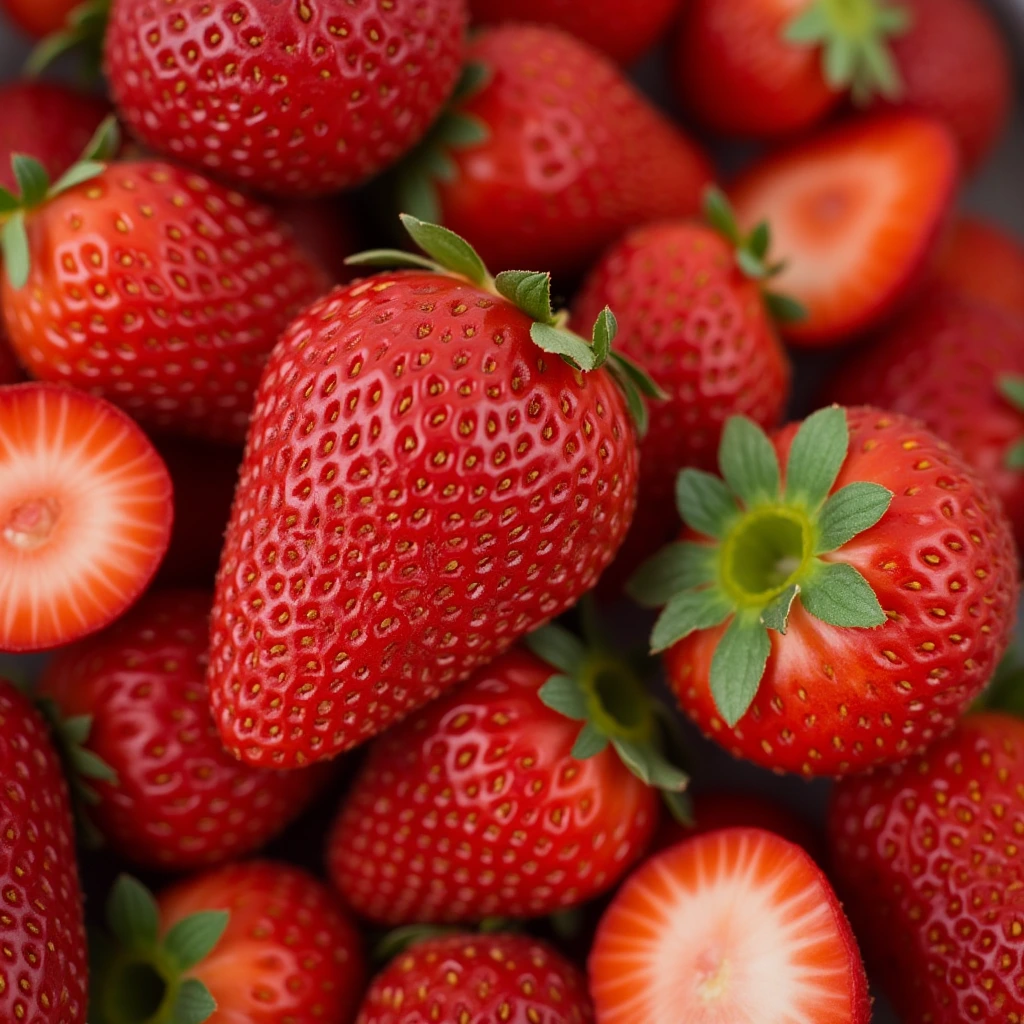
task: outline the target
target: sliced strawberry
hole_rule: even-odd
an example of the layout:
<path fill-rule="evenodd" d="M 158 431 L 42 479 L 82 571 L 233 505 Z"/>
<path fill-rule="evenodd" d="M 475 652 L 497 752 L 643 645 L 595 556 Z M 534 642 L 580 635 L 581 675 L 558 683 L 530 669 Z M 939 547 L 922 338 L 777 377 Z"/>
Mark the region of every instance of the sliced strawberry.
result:
<path fill-rule="evenodd" d="M 920 115 L 899 114 L 868 117 L 846 124 L 762 160 L 737 180 L 731 193 L 738 219 L 747 230 L 766 219 L 772 224 L 773 256 L 786 261 L 786 267 L 773 281 L 775 289 L 799 301 L 809 312 L 805 319 L 782 328 L 793 343 L 815 346 L 839 343 L 885 317 L 925 275 L 954 197 L 958 175 L 957 145 L 943 124 Z"/>
<path fill-rule="evenodd" d="M 826 878 L 802 849 L 773 834 L 759 829 L 729 829 L 688 840 L 647 861 L 623 886 L 600 922 L 588 966 L 597 1024 L 776 1024 L 786 1021 L 820 1024 L 867 1024 L 871 1013 L 866 978 L 853 933 Z"/>
<path fill-rule="evenodd" d="M 168 545 L 172 515 L 172 489 L 168 471 L 148 440 L 127 416 L 100 399 L 56 385 L 34 383 L 0 388 L 0 596 L 0 650 L 25 651 L 52 648 L 97 630 L 124 612 L 152 578 Z"/>

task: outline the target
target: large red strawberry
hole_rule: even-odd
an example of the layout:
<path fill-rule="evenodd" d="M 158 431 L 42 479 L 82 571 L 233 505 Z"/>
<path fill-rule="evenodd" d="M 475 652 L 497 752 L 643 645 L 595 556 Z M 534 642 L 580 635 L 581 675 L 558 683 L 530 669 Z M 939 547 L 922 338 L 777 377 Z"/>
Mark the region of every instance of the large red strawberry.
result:
<path fill-rule="evenodd" d="M 830 884 L 805 851 L 768 831 L 741 828 L 715 832 L 682 842 L 647 861 L 624 884 L 601 919 L 587 965 L 597 1024 L 675 1024 L 779 1024 L 798 1021 L 819 1024 L 869 1024 L 871 1010 L 866 978 L 854 935 Z"/>
<path fill-rule="evenodd" d="M 708 206 L 712 227 L 696 221 L 663 222 L 636 229 L 610 250 L 594 268 L 574 304 L 574 317 L 580 324 L 591 323 L 606 305 L 614 310 L 618 323 L 617 347 L 652 374 L 669 398 L 652 406 L 650 429 L 641 443 L 640 481 L 637 512 L 623 549 L 601 585 L 621 584 L 635 566 L 669 540 L 679 527 L 671 499 L 677 472 L 685 466 L 713 469 L 723 426 L 730 415 L 745 414 L 764 427 L 776 426 L 788 400 L 790 369 L 761 286 L 772 270 L 763 262 L 770 239 L 766 229 L 741 239 L 723 197 L 712 191 Z"/>
<path fill-rule="evenodd" d="M 620 64 L 628 64 L 643 55 L 661 37 L 680 4 L 680 0 L 645 0 L 640 4 L 628 5 L 615 0 L 468 0 L 473 21 L 480 24 L 495 24 L 505 22 L 529 22 L 554 26 L 606 53 Z"/>
<path fill-rule="evenodd" d="M 4 680 L 0 680 L 0 912 L 0 1019 L 11 1024 L 84 1024 L 88 982 L 83 914 L 74 846 L 74 832 L 67 791 L 57 756 L 50 745 L 45 724 L 28 700 Z"/>
<path fill-rule="evenodd" d="M 270 210 L 193 172 L 164 163 L 78 164 L 50 189 L 40 166 L 22 160 L 18 165 L 22 209 L 12 215 L 4 232 L 5 266 L 2 295 L 4 318 L 9 337 L 23 364 L 36 377 L 65 383 L 103 395 L 128 410 L 136 419 L 160 429 L 239 441 L 244 435 L 253 395 L 269 350 L 294 313 L 328 287 L 326 275 L 298 246 Z"/>
<path fill-rule="evenodd" d="M 1024 317 L 1024 244 L 994 224 L 979 218 L 963 216 L 956 222 L 936 268 L 936 275 L 945 285 L 1018 316 Z"/>
<path fill-rule="evenodd" d="M 97 950 L 89 1024 L 203 1024 L 351 1024 L 362 991 L 365 971 L 359 936 L 325 886 L 303 871 L 282 863 L 251 861 L 194 876 L 161 893 L 156 901 L 136 880 L 123 875 L 114 886 L 108 904 L 108 920 L 112 936 Z"/>
<path fill-rule="evenodd" d="M 553 28 L 512 24 L 481 31 L 471 44 L 469 56 L 480 77 L 403 168 L 402 207 L 426 219 L 441 221 L 476 246 L 487 263 L 498 266 L 534 266 L 539 257 L 554 272 L 581 272 L 609 243 L 640 222 L 696 214 L 713 169 L 698 148 L 646 101 L 616 66 L 589 46 Z"/>
<path fill-rule="evenodd" d="M 923 421 L 936 434 L 956 447 L 975 471 L 986 479 L 1012 521 L 1019 545 L 1024 539 L 1024 321 L 937 284 L 878 336 L 869 349 L 841 366 L 828 393 L 830 398 L 847 405 L 872 403 Z"/>
<path fill-rule="evenodd" d="M 373 980 L 358 1013 L 357 1024 L 419 1024 L 428 1020 L 456 1024 L 592 1024 L 594 1018 L 585 980 L 579 970 L 548 945 L 526 936 L 511 934 L 466 934 L 436 936 L 417 943 L 396 957 Z"/>
<path fill-rule="evenodd" d="M 209 679 L 215 716 L 227 749 L 249 763 L 287 767 L 334 756 L 363 741 L 464 678 L 528 632 L 566 609 L 591 588 L 620 545 L 633 513 L 637 475 L 636 436 L 631 418 L 644 412 L 638 388 L 652 388 L 628 361 L 609 351 L 615 317 L 604 311 L 595 326 L 593 346 L 566 330 L 550 309 L 548 275 L 513 271 L 491 278 L 474 250 L 447 230 L 406 217 L 406 226 L 438 263 L 400 253 L 369 256 L 421 268 L 377 275 L 333 292 L 296 319 L 277 345 L 261 384 L 218 578 Z"/>
<path fill-rule="evenodd" d="M 988 713 L 966 717 L 954 733 L 910 761 L 864 777 L 845 780 L 834 790 L 828 827 L 835 876 L 868 959 L 905 1024 L 1002 1023 L 1024 1019 L 1024 722 L 1005 714 Z"/>
<path fill-rule="evenodd" d="M 89 798 L 83 812 L 117 855 L 137 863 L 175 871 L 215 865 L 247 854 L 281 831 L 319 792 L 326 777 L 320 765 L 303 772 L 274 772 L 241 765 L 223 750 L 209 710 L 205 679 L 210 597 L 199 591 L 150 592 L 129 614 L 104 632 L 62 650 L 46 668 L 40 691 L 56 705 L 65 737 L 70 741 L 71 768 L 80 768 Z"/>
<path fill-rule="evenodd" d="M 808 311 L 806 318 L 782 325 L 784 333 L 795 345 L 822 346 L 845 341 L 888 316 L 926 276 L 954 198 L 958 177 L 955 139 L 941 123 L 919 115 L 893 114 L 867 117 L 831 129 L 764 158 L 746 170 L 732 186 L 731 195 L 741 227 L 748 231 L 766 219 L 772 228 L 772 258 L 785 264 L 772 284 L 796 300 Z"/>
<path fill-rule="evenodd" d="M 6 15 L 22 30 L 35 37 L 42 37 L 58 31 L 63 27 L 70 12 L 82 2 L 82 0 L 4 0 L 0 3 Z"/>
<path fill-rule="evenodd" d="M 658 754 L 655 710 L 629 663 L 603 646 L 586 646 L 572 634 L 551 625 L 527 638 L 530 651 L 515 647 L 456 689 L 377 739 L 343 805 L 329 841 L 328 864 L 332 880 L 350 907 L 371 920 L 393 925 L 421 921 L 466 922 L 493 916 L 534 917 L 575 906 L 610 888 L 643 852 L 657 823 L 658 801 L 652 785 L 679 794 L 687 780 Z"/>
<path fill-rule="evenodd" d="M 113 0 L 105 44 L 105 68 L 115 102 L 130 129 L 150 147 L 240 185 L 290 196 L 323 194 L 352 186 L 380 172 L 417 142 L 438 114 L 456 83 L 463 58 L 466 0 L 338 4 L 333 2 L 243 4 L 233 0 L 197 4 L 189 0 Z"/>
<path fill-rule="evenodd" d="M 118 409 L 90 395 L 49 384 L 21 384 L 0 389 L 0 650 L 26 651 L 53 648 L 100 629 L 126 610 L 149 584 L 167 548 L 172 519 L 172 490 L 166 467 L 138 427 Z"/>
<path fill-rule="evenodd" d="M 667 604 L 652 633 L 652 648 L 665 651 L 669 682 L 682 706 L 704 732 L 738 756 L 775 769 L 811 775 L 841 775 L 905 759 L 954 727 L 957 717 L 988 681 L 1006 647 L 1017 607 L 1017 560 L 1011 530 L 997 499 L 956 452 L 915 420 L 871 408 L 843 409 L 833 405 L 768 437 L 750 421 L 737 417 L 726 426 L 719 458 L 723 479 L 691 468 L 681 472 L 676 490 L 680 513 L 689 530 L 643 568 L 632 589 L 653 604 Z"/>

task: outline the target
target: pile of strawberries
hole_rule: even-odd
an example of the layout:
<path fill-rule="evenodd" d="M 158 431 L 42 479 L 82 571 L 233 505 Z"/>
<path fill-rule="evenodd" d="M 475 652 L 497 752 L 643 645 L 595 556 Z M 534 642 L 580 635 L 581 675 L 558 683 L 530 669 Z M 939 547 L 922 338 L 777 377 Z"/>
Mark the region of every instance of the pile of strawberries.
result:
<path fill-rule="evenodd" d="M 997 226 L 954 211 L 960 187 L 989 157 L 1006 123 L 1013 88 L 1005 34 L 979 0 L 89 0 L 1 0 L 10 18 L 37 40 L 27 77 L 0 87 L 0 652 L 8 652 L 0 687 L 0 1024 L 869 1024 L 868 972 L 905 1024 L 1020 1024 L 1024 1019 L 1024 671 L 1011 656 L 1024 532 L 1024 247 Z M 823 830 L 763 794 L 771 777 L 752 768 L 746 791 L 727 789 L 715 745 L 763 770 L 835 781 Z M 671 114 L 655 107 L 622 69 L 658 45 Z M 95 94 L 62 83 L 53 62 L 105 83 Z"/>

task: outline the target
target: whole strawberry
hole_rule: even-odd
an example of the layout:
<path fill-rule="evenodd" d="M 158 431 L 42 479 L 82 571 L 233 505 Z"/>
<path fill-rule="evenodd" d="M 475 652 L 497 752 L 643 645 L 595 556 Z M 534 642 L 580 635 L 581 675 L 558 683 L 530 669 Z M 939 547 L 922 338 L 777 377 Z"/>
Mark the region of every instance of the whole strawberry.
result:
<path fill-rule="evenodd" d="M 552 272 L 569 274 L 583 270 L 627 229 L 648 221 L 696 214 L 713 171 L 703 152 L 644 99 L 614 64 L 584 43 L 552 28 L 510 24 L 480 31 L 470 46 L 469 59 L 480 76 L 463 87 L 462 97 L 402 169 L 402 207 L 429 220 L 439 220 L 477 247 L 486 262 L 498 266 L 532 266 L 540 254 Z"/>
<path fill-rule="evenodd" d="M 616 311 L 619 350 L 647 369 L 670 398 L 651 407 L 651 427 L 641 444 L 640 483 L 636 516 L 620 555 L 602 583 L 620 582 L 642 561 L 670 539 L 679 527 L 672 501 L 676 473 L 685 466 L 713 469 L 723 426 L 732 414 L 745 414 L 764 427 L 776 426 L 788 400 L 790 369 L 761 286 L 772 270 L 764 262 L 770 236 L 763 228 L 746 240 L 741 238 L 722 195 L 713 191 L 707 203 L 710 225 L 694 221 L 661 222 L 636 229 L 610 250 L 594 268 L 574 304 L 574 317 L 582 324 L 591 323 L 605 305 Z"/>
<path fill-rule="evenodd" d="M 2 292 L 3 314 L 10 340 L 24 366 L 37 378 L 65 383 L 106 397 L 152 428 L 232 440 L 243 438 L 254 392 L 269 350 L 292 315 L 328 287 L 326 275 L 296 244 L 270 210 L 199 175 L 165 163 L 143 162 L 110 165 L 85 160 L 49 189 L 40 165 L 22 159 L 16 166 L 22 191 L 21 206 L 4 229 L 5 269 Z"/>
<path fill-rule="evenodd" d="M 43 720 L 27 700 L 6 681 L 0 680 L 0 892 L 0 934 L 0 1019 L 11 1024 L 83 1024 L 86 1018 L 87 964 L 82 907 L 74 845 L 74 832 L 66 787 Z"/>
<path fill-rule="evenodd" d="M 652 633 L 652 648 L 665 651 L 668 680 L 682 706 L 705 732 L 736 755 L 774 769 L 814 775 L 841 775 L 905 759 L 952 729 L 958 716 L 989 680 L 1007 645 L 1017 603 L 1017 560 L 1010 527 L 995 497 L 956 452 L 915 420 L 871 408 L 843 409 L 833 405 L 768 438 L 755 424 L 738 416 L 727 424 L 718 460 L 724 479 L 689 468 L 679 475 L 676 500 L 687 528 L 682 538 L 642 568 L 631 589 L 649 603 L 666 606 Z"/>
<path fill-rule="evenodd" d="M 572 634 L 551 625 L 527 638 L 529 649 L 514 648 L 477 673 L 473 678 L 376 740 L 335 822 L 327 852 L 331 878 L 348 905 L 372 921 L 393 925 L 420 921 L 467 922 L 494 916 L 535 917 L 583 903 L 611 887 L 643 852 L 657 823 L 658 803 L 652 784 L 678 795 L 687 780 L 657 753 L 655 712 L 635 673 L 624 660 L 602 646 L 586 646 Z"/>
<path fill-rule="evenodd" d="M 108 920 L 113 940 L 98 941 L 89 1024 L 149 1024 L 153 1022 L 234 1024 L 351 1024 L 363 986 L 364 966 L 358 935 L 323 884 L 295 867 L 268 861 L 250 861 L 194 876 L 161 893 L 156 901 L 136 880 L 122 875 L 113 888 L 108 903 Z"/>
<path fill-rule="evenodd" d="M 834 874 L 869 962 L 905 1024 L 961 1024 L 965 1022 L 1007 1022 L 1024 1019 L 1024 863 L 1020 852 L 1024 827 L 1024 722 L 1006 714 L 986 713 L 967 716 L 954 733 L 910 761 L 864 777 L 845 780 L 833 792 L 828 825 Z"/>
<path fill-rule="evenodd" d="M 1018 544 L 1024 543 L 1024 320 L 959 294 L 941 284 L 935 286 L 877 337 L 870 348 L 841 367 L 829 392 L 830 398 L 850 406 L 870 401 L 924 422 L 931 430 L 954 446 L 999 497 L 1013 524 Z"/>
<path fill-rule="evenodd" d="M 326 779 L 320 766 L 304 772 L 277 772 L 255 769 L 233 760 L 223 749 L 209 711 L 205 680 L 210 598 L 202 592 L 167 591 L 148 593 L 130 613 L 102 633 L 62 650 L 46 668 L 40 691 L 56 705 L 65 739 L 70 742 L 70 766 L 80 769 L 87 802 L 82 811 L 117 855 L 136 863 L 174 871 L 210 866 L 247 854 L 281 831 L 318 793 Z"/>
<path fill-rule="evenodd" d="M 473 249 L 449 231 L 406 217 L 405 225 L 437 262 L 398 253 L 368 256 L 422 268 L 378 275 L 332 292 L 294 321 L 275 349 L 260 388 L 219 573 L 213 618 L 209 681 L 215 717 L 227 749 L 250 764 L 289 767 L 334 756 L 384 729 L 502 653 L 516 638 L 558 615 L 592 587 L 620 545 L 633 513 L 637 475 L 636 432 L 630 417 L 644 414 L 640 390 L 653 388 L 630 363 L 609 352 L 615 317 L 603 311 L 590 344 L 564 329 L 550 310 L 548 275 L 514 271 L 491 278 Z"/>
<path fill-rule="evenodd" d="M 359 1011 L 355 1024 L 420 1024 L 426 1020 L 468 1024 L 490 1024 L 507 1021 L 517 1024 L 589 1024 L 595 1019 L 583 975 L 547 944 L 523 935 L 468 933 L 427 938 L 397 956 L 373 980 Z"/>
<path fill-rule="evenodd" d="M 419 0 L 415 3 L 345 3 L 330 2 L 241 4 L 235 0 L 216 0 L 199 6 L 190 0 L 113 0 L 105 43 L 105 68 L 114 99 L 125 123 L 148 146 L 239 185 L 289 196 L 315 196 L 350 187 L 380 172 L 417 142 L 437 115 L 456 83 L 463 58 L 466 0 Z"/>

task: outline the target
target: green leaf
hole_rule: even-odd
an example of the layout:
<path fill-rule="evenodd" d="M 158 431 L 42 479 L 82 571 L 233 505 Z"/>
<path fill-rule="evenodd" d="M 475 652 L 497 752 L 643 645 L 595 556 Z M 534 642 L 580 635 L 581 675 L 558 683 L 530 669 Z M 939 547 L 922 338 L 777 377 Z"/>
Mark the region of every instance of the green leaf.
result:
<path fill-rule="evenodd" d="M 855 100 L 862 103 L 880 95 L 892 100 L 898 99 L 903 91 L 903 82 L 891 51 L 885 42 L 869 41 L 861 48 L 861 65 L 854 81 L 855 90 L 854 95 Z"/>
<path fill-rule="evenodd" d="M 676 504 L 681 517 L 686 524 L 699 533 L 715 538 L 721 539 L 739 512 L 735 500 L 722 479 L 704 471 L 688 468 L 680 471 L 676 485 Z"/>
<path fill-rule="evenodd" d="M 812 511 L 817 511 L 828 495 L 846 458 L 849 442 L 849 433 L 845 410 L 836 405 L 817 411 L 805 419 L 793 440 L 788 459 L 785 496 L 788 502 L 802 503 Z"/>
<path fill-rule="evenodd" d="M 487 65 L 478 61 L 470 60 L 463 67 L 461 75 L 453 93 L 452 100 L 456 102 L 467 99 L 482 90 L 491 78 L 491 71 Z"/>
<path fill-rule="evenodd" d="M 754 228 L 746 242 L 746 247 L 752 255 L 760 261 L 764 260 L 770 250 L 770 229 L 767 221 L 761 221 Z"/>
<path fill-rule="evenodd" d="M 598 316 L 593 327 L 592 334 L 593 349 L 595 353 L 596 366 L 600 367 L 605 363 L 609 356 L 612 344 L 617 334 L 618 328 L 617 320 L 609 307 L 605 306 Z"/>
<path fill-rule="evenodd" d="M 1005 462 L 1006 467 L 1012 470 L 1020 470 L 1024 469 L 1024 438 L 1011 446 L 1007 454 Z"/>
<path fill-rule="evenodd" d="M 587 652 L 585 646 L 579 638 L 568 630 L 556 624 L 549 624 L 538 629 L 525 637 L 525 643 L 529 650 L 544 662 L 569 675 L 576 675 L 586 658 Z"/>
<path fill-rule="evenodd" d="M 578 335 L 570 331 L 554 327 L 544 323 L 536 322 L 531 325 L 531 337 L 534 343 L 545 352 L 562 356 L 579 369 L 586 372 L 596 368 L 596 358 L 593 348 Z"/>
<path fill-rule="evenodd" d="M 777 500 L 780 489 L 780 475 L 778 459 L 775 448 L 762 428 L 747 417 L 736 415 L 728 420 L 723 431 L 719 449 L 719 465 L 726 483 L 733 494 L 739 498 L 748 509 L 759 502 Z"/>
<path fill-rule="evenodd" d="M 711 185 L 705 191 L 703 201 L 703 210 L 705 218 L 713 228 L 735 246 L 740 244 L 741 237 L 731 205 L 726 195 L 719 187 Z"/>
<path fill-rule="evenodd" d="M 571 755 L 576 760 L 587 760 L 601 753 L 607 748 L 609 741 L 608 737 L 602 733 L 590 722 L 586 722 L 580 731 L 572 748 Z"/>
<path fill-rule="evenodd" d="M 788 628 L 788 619 L 793 602 L 800 591 L 800 586 L 796 584 L 791 584 L 764 609 L 759 620 L 769 629 L 784 635 Z"/>
<path fill-rule="evenodd" d="M 577 721 L 586 721 L 590 715 L 586 696 L 577 679 L 568 675 L 557 674 L 551 676 L 539 690 L 538 695 L 543 704 L 567 718 Z"/>
<path fill-rule="evenodd" d="M 755 281 L 765 280 L 770 275 L 770 271 L 763 261 L 745 248 L 738 248 L 735 253 L 735 260 L 742 273 L 748 278 Z"/>
<path fill-rule="evenodd" d="M 547 273 L 524 271 L 505 271 L 496 276 L 495 285 L 499 293 L 537 322 L 551 325 L 556 322 L 551 305 L 551 276 Z"/>
<path fill-rule="evenodd" d="M 445 273 L 445 268 L 433 261 L 421 256 L 400 250 L 386 249 L 378 249 L 365 251 L 348 256 L 344 261 L 346 265 L 355 266 L 387 267 L 421 269 L 425 269 L 439 273 Z"/>
<path fill-rule="evenodd" d="M 3 251 L 3 262 L 11 285 L 16 289 L 24 287 L 29 277 L 30 265 L 29 243 L 25 223 L 25 215 L 21 209 L 12 213 L 0 232 L 0 245 Z"/>
<path fill-rule="evenodd" d="M 623 364 L 616 358 L 607 364 L 608 370 L 624 398 L 630 418 L 634 425 L 637 435 L 641 439 L 646 437 L 649 427 L 649 413 L 645 400 L 623 368 Z"/>
<path fill-rule="evenodd" d="M 732 728 L 749 709 L 762 679 L 771 648 L 768 630 L 763 623 L 748 615 L 736 615 L 723 635 L 713 655 L 710 674 L 710 688 L 717 708 L 728 725 Z"/>
<path fill-rule="evenodd" d="M 409 234 L 420 248 L 449 271 L 463 276 L 476 285 L 483 286 L 490 279 L 486 267 L 478 254 L 468 242 L 450 230 L 439 225 L 423 221 L 409 214 L 401 214 L 399 218 Z"/>
<path fill-rule="evenodd" d="M 163 944 L 164 949 L 176 962 L 180 970 L 186 971 L 204 960 L 213 950 L 222 937 L 227 926 L 230 916 L 227 911 L 205 911 L 196 913 L 177 922 L 166 934 Z"/>
<path fill-rule="evenodd" d="M 56 723 L 62 739 L 72 745 L 79 746 L 87 742 L 90 736 L 93 722 L 93 716 L 89 714 L 64 717 L 60 717 L 60 711 L 56 703 L 46 698 L 48 720 Z"/>
<path fill-rule="evenodd" d="M 435 129 L 435 141 L 454 149 L 471 147 L 486 142 L 490 137 L 490 129 L 481 119 L 456 111 L 449 111 L 439 119 Z"/>
<path fill-rule="evenodd" d="M 639 567 L 626 584 L 626 594 L 641 606 L 656 608 L 663 607 L 678 593 L 711 583 L 716 579 L 718 561 L 716 548 L 691 542 L 675 542 L 663 548 Z"/>
<path fill-rule="evenodd" d="M 29 208 L 39 205 L 46 197 L 49 187 L 49 178 L 45 169 L 39 161 L 32 157 L 19 153 L 14 153 L 11 158 L 12 167 L 20 194 L 22 206 Z"/>
<path fill-rule="evenodd" d="M 441 925 L 426 923 L 417 923 L 397 927 L 390 930 L 372 947 L 371 959 L 374 963 L 382 965 L 390 961 L 416 944 L 452 934 L 452 929 Z M 483 922 L 480 922 L 480 931 L 483 932 Z"/>
<path fill-rule="evenodd" d="M 829 37 L 830 28 L 827 16 L 821 4 L 815 2 L 810 4 L 784 26 L 782 37 L 784 41 L 792 44 L 809 47 L 817 46 Z"/>
<path fill-rule="evenodd" d="M 844 89 L 854 81 L 858 60 L 858 51 L 854 42 L 846 37 L 839 35 L 830 38 L 826 44 L 823 55 L 823 72 L 827 83 L 836 91 Z"/>
<path fill-rule="evenodd" d="M 94 133 L 81 156 L 81 160 L 86 161 L 108 162 L 117 155 L 121 144 L 120 129 L 117 119 L 114 115 L 110 115 L 103 120 Z"/>
<path fill-rule="evenodd" d="M 769 291 L 764 293 L 764 300 L 769 313 L 774 321 L 781 324 L 797 324 L 806 320 L 808 316 L 808 310 L 798 301 L 782 293 Z"/>
<path fill-rule="evenodd" d="M 434 178 L 445 180 L 445 171 L 454 171 L 454 166 L 444 154 L 436 154 L 425 147 L 399 166 L 395 174 L 395 196 L 398 208 L 426 222 L 435 223 L 444 218 Z"/>
<path fill-rule="evenodd" d="M 68 758 L 74 771 L 83 778 L 114 783 L 118 782 L 118 776 L 114 769 L 100 757 L 92 751 L 78 745 L 70 745 L 68 749 Z"/>
<path fill-rule="evenodd" d="M 662 790 L 662 797 L 674 820 L 685 827 L 692 827 L 694 823 L 693 806 L 689 793 L 685 791 Z"/>
<path fill-rule="evenodd" d="M 732 605 L 722 591 L 715 587 L 702 590 L 691 590 L 676 594 L 667 604 L 655 624 L 650 639 L 651 653 L 658 653 L 667 649 L 694 632 L 719 626 L 734 610 Z"/>
<path fill-rule="evenodd" d="M 868 482 L 857 482 L 846 486 L 830 496 L 825 503 L 818 518 L 818 539 L 815 555 L 835 551 L 859 534 L 875 525 L 883 516 L 891 504 L 893 493 L 881 485 Z"/>
<path fill-rule="evenodd" d="M 688 785 L 688 776 L 669 762 L 651 746 L 620 737 L 613 737 L 611 743 L 622 761 L 632 774 L 649 786 L 667 791 L 682 792 Z"/>
<path fill-rule="evenodd" d="M 136 879 L 128 875 L 121 875 L 116 881 L 108 899 L 107 910 L 108 923 L 114 935 L 127 949 L 151 949 L 156 947 L 159 929 L 159 910 L 151 893 Z"/>
<path fill-rule="evenodd" d="M 1024 412 L 1024 376 L 1012 374 L 1003 374 L 997 380 L 997 386 L 1000 393 L 1015 409 Z"/>
<path fill-rule="evenodd" d="M 178 991 L 172 1011 L 170 1024 L 203 1024 L 217 1011 L 217 1003 L 205 985 L 196 978 L 189 978 L 182 982 Z"/>
<path fill-rule="evenodd" d="M 0 213 L 8 213 L 13 211 L 19 209 L 21 205 L 19 199 L 15 196 L 6 188 L 0 187 Z"/>
<path fill-rule="evenodd" d="M 55 196 L 67 191 L 76 186 L 93 179 L 103 172 L 107 165 L 96 161 L 80 161 L 68 169 L 54 184 L 50 190 L 50 195 Z"/>
<path fill-rule="evenodd" d="M 617 364 L 641 394 L 647 398 L 655 400 L 666 400 L 669 396 L 641 366 L 619 352 L 611 352 L 611 362 Z"/>
<path fill-rule="evenodd" d="M 882 625 L 887 620 L 876 595 L 860 572 L 851 565 L 841 562 L 824 562 L 819 564 L 802 585 L 801 602 L 806 611 L 820 620 L 838 627 L 870 628 Z"/>

